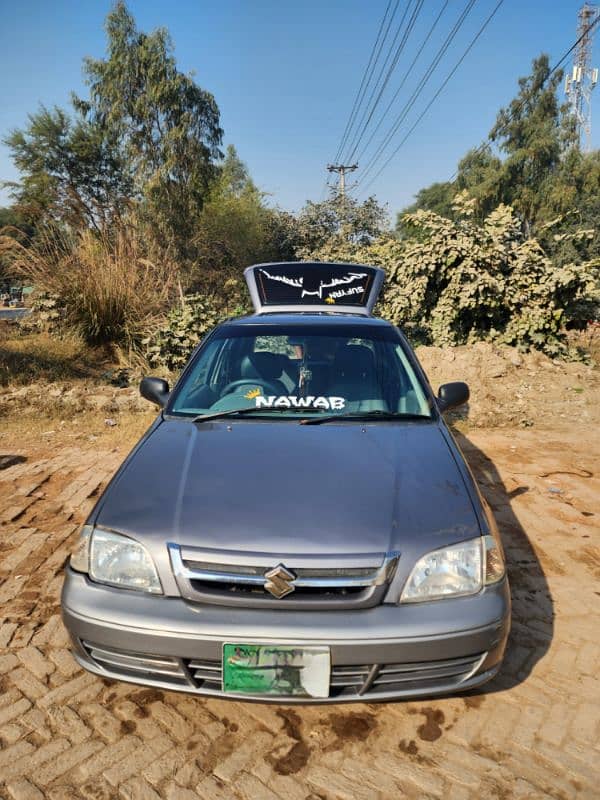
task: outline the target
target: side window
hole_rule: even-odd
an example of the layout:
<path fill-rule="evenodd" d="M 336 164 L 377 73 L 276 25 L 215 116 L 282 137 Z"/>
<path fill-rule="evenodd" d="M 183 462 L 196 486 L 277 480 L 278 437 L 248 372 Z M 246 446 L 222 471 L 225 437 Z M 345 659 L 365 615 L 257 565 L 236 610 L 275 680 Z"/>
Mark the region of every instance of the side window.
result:
<path fill-rule="evenodd" d="M 402 377 L 402 387 L 399 405 L 399 411 L 429 415 L 429 406 L 425 395 L 411 365 L 406 356 L 402 347 L 399 344 L 395 346 L 395 351 L 397 356 Z"/>

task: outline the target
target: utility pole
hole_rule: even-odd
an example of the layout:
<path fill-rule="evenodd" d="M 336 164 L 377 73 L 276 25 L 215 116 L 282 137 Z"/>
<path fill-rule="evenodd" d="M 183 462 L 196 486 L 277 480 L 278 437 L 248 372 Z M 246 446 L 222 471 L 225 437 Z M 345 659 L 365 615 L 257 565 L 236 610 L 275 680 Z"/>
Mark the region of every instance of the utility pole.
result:
<path fill-rule="evenodd" d="M 348 172 L 353 172 L 358 168 L 358 164 L 356 163 L 352 165 L 344 165 L 340 164 L 336 165 L 332 164 L 327 165 L 327 170 L 330 172 L 337 172 L 339 175 L 339 194 L 342 199 L 345 197 L 345 174 Z"/>
<path fill-rule="evenodd" d="M 592 92 L 598 81 L 598 68 L 592 68 L 591 63 L 594 32 L 588 29 L 600 18 L 600 7 L 586 3 L 579 9 L 577 36 L 580 40 L 575 52 L 572 71 L 566 78 L 565 85 L 565 92 L 570 102 L 573 113 L 576 116 L 580 146 L 585 151 L 591 150 L 592 114 L 591 98 Z"/>

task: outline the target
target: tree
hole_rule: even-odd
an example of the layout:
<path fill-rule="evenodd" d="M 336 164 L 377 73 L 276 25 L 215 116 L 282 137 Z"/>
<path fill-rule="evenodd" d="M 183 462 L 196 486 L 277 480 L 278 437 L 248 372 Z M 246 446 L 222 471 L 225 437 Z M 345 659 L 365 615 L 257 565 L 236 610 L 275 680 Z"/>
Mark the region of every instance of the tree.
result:
<path fill-rule="evenodd" d="M 192 279 L 192 288 L 197 288 L 204 272 L 210 281 L 216 278 L 222 283 L 225 272 L 236 274 L 243 268 L 259 261 L 275 260 L 279 255 L 276 219 L 278 213 L 265 205 L 265 196 L 254 184 L 245 165 L 239 158 L 233 145 L 229 145 L 225 158 L 197 220 L 195 236 L 193 242 L 197 255 L 197 264 L 202 266 L 201 272 L 195 269 Z"/>
<path fill-rule="evenodd" d="M 192 77 L 178 71 L 169 34 L 162 28 L 149 34 L 139 31 L 124 2 L 117 2 L 105 21 L 108 40 L 106 59 L 85 59 L 83 72 L 90 91 L 88 100 L 73 96 L 73 115 L 57 108 L 50 110 L 43 107 L 30 117 L 26 129 L 12 131 L 6 140 L 14 161 L 24 177 L 13 188 L 15 199 L 31 216 L 54 219 L 72 226 L 103 227 L 133 204 L 156 237 L 171 245 L 182 258 L 188 257 L 195 223 L 217 172 L 222 134 L 219 122 L 219 111 L 213 96 L 197 85 Z"/>
<path fill-rule="evenodd" d="M 500 110 L 495 124 L 490 133 L 490 139 L 506 157 L 500 164 L 496 181 L 492 183 L 492 189 L 503 202 L 512 205 L 522 220 L 526 234 L 534 229 L 536 224 L 544 221 L 552 186 L 559 174 L 563 155 L 576 144 L 574 123 L 566 105 L 560 106 L 557 97 L 557 92 L 562 84 L 563 74 L 560 69 L 551 75 L 548 56 L 544 54 L 533 61 L 533 69 L 530 76 L 519 79 L 519 92 L 507 108 Z"/>
<path fill-rule="evenodd" d="M 420 190 L 416 195 L 415 202 L 397 215 L 396 232 L 400 237 L 415 238 L 426 234 L 423 229 L 411 224 L 410 215 L 420 209 L 431 211 L 448 219 L 455 220 L 454 199 L 459 192 L 467 190 L 470 196 L 476 198 L 477 202 L 474 212 L 477 219 L 483 220 L 501 201 L 498 191 L 498 176 L 502 161 L 493 154 L 490 145 L 480 148 L 473 148 L 460 160 L 455 180 L 432 184 Z"/>
<path fill-rule="evenodd" d="M 552 218 L 572 210 L 578 196 L 574 190 L 572 169 L 579 157 L 576 153 L 575 124 L 568 106 L 559 104 L 557 93 L 562 82 L 562 71 L 551 74 L 548 56 L 542 55 L 533 61 L 531 74 L 518 80 L 519 91 L 508 107 L 500 110 L 485 145 L 469 151 L 459 163 L 456 179 L 451 183 L 435 184 L 420 191 L 414 204 L 399 215 L 397 229 L 406 231 L 406 221 L 402 221 L 403 214 L 419 209 L 430 210 L 452 219 L 456 218 L 449 208 L 454 197 L 461 191 L 467 190 L 476 201 L 475 218 L 481 221 L 500 204 L 511 205 L 520 220 L 526 235 L 537 235 Z"/>
<path fill-rule="evenodd" d="M 169 34 L 162 27 L 149 34 L 139 31 L 124 2 L 118 2 L 107 17 L 108 54 L 106 59 L 85 59 L 84 72 L 90 91 L 89 101 L 74 98 L 75 108 L 87 119 L 118 140 L 123 157 L 133 181 L 135 194 L 146 200 L 148 215 L 166 234 L 174 236 L 179 249 L 186 250 L 186 242 L 191 238 L 193 221 L 200 211 L 216 171 L 215 163 L 223 156 L 219 148 L 222 138 L 218 108 L 213 96 L 196 84 L 192 77 L 178 71 Z"/>
<path fill-rule="evenodd" d="M 13 130 L 4 141 L 11 151 L 13 161 L 23 176 L 19 183 L 7 184 L 12 188 L 21 216 L 31 220 L 49 219 L 66 223 L 73 227 L 86 226 L 100 229 L 121 215 L 132 195 L 133 185 L 115 139 L 97 124 L 81 119 L 72 120 L 67 113 L 59 108 L 49 109 L 42 106 L 37 113 L 29 115 L 29 123 L 26 130 Z"/>
<path fill-rule="evenodd" d="M 418 230 L 408 222 L 408 215 L 413 213 L 420 209 L 432 211 L 447 218 L 452 218 L 453 214 L 452 203 L 456 190 L 454 183 L 449 181 L 434 183 L 420 190 L 415 197 L 415 202 L 397 214 L 396 227 L 396 234 L 401 238 L 413 238 L 418 235 Z"/>
<path fill-rule="evenodd" d="M 298 215 L 298 242 L 297 253 L 298 257 L 313 257 L 315 253 L 325 247 L 336 249 L 341 245 L 356 246 L 365 245 L 384 232 L 387 219 L 387 210 L 376 201 L 373 196 L 361 203 L 351 197 L 335 194 L 327 200 L 317 203 L 308 201 Z"/>

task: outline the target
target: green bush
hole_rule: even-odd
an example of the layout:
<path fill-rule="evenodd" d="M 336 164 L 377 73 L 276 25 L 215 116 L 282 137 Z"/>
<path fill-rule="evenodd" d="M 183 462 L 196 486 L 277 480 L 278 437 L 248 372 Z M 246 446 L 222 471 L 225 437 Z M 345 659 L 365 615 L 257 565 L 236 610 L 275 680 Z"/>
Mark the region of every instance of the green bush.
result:
<path fill-rule="evenodd" d="M 185 365 L 193 349 L 209 331 L 226 318 L 240 315 L 248 310 L 247 302 L 241 295 L 240 283 L 235 278 L 224 282 L 222 293 L 218 296 L 214 294 L 193 294 L 184 296 L 180 305 L 170 310 L 165 323 L 151 336 L 144 339 L 145 355 L 150 366 L 168 369 L 170 371 L 178 371 Z"/>
<path fill-rule="evenodd" d="M 59 297 L 42 291 L 35 290 L 29 304 L 33 313 L 24 317 L 19 322 L 19 332 L 25 334 L 39 332 L 43 332 L 53 334 L 60 334 L 61 326 L 61 321 L 64 316 L 64 309 L 61 304 Z"/>
<path fill-rule="evenodd" d="M 456 221 L 452 221 L 433 212 L 420 210 L 406 216 L 411 229 L 416 231 L 416 239 L 405 241 L 382 238 L 365 247 L 343 246 L 343 260 L 382 265 L 386 269 L 387 279 L 377 312 L 406 329 L 415 340 L 436 345 L 455 345 L 485 340 L 517 346 L 522 349 L 539 349 L 552 356 L 568 354 L 565 330 L 569 325 L 580 325 L 597 317 L 600 294 L 598 290 L 599 260 L 555 266 L 536 239 L 523 237 L 520 224 L 510 207 L 501 205 L 479 223 L 473 219 L 475 202 L 464 193 L 455 198 Z M 312 255 L 330 261 L 338 256 L 330 247 Z"/>

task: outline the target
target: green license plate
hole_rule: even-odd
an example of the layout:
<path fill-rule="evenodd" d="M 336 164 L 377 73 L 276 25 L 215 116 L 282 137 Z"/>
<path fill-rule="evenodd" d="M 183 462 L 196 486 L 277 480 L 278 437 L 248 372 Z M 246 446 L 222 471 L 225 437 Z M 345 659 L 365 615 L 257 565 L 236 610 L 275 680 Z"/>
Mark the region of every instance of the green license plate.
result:
<path fill-rule="evenodd" d="M 330 652 L 328 647 L 301 647 L 281 645 L 262 645 L 225 643 L 223 647 L 223 691 L 229 693 L 281 696 L 328 697 L 330 676 Z"/>

